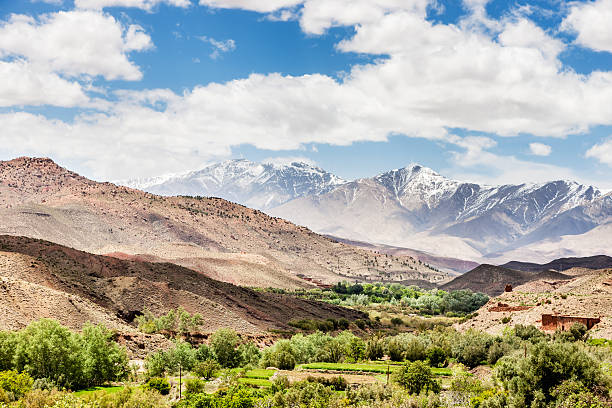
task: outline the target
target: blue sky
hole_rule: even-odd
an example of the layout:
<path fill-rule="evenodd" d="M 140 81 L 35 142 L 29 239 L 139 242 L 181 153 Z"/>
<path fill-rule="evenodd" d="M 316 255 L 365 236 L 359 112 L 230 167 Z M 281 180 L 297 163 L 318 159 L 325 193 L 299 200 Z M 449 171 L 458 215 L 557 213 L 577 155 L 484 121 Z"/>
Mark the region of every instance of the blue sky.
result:
<path fill-rule="evenodd" d="M 308 160 L 346 179 L 369 176 L 416 161 L 454 178 L 487 183 L 517 183 L 569 178 L 612 190 L 612 4 L 612 0 L 582 2 L 475 0 L 266 0 L 52 0 L 24 1 L 0 0 L 0 120 L 0 160 L 23 155 L 47 156 L 93 179 L 111 180 L 150 176 L 193 170 L 219 160 L 242 157 L 256 160 Z"/>

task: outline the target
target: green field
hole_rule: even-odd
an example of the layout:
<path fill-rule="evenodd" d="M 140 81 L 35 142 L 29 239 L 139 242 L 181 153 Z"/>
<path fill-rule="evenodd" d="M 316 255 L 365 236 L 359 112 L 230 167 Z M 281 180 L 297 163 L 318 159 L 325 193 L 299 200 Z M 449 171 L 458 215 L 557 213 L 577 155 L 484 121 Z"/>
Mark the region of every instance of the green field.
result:
<path fill-rule="evenodd" d="M 259 379 L 268 379 L 273 376 L 276 371 L 275 370 L 261 369 L 253 369 L 248 371 L 247 371 L 244 376 L 244 377 L 248 378 Z"/>
<path fill-rule="evenodd" d="M 106 387 L 92 387 L 87 389 L 74 392 L 75 396 L 84 396 L 95 392 L 102 391 L 106 392 L 107 393 L 115 393 L 124 389 L 126 387 L 122 386 L 110 386 Z"/>
<path fill-rule="evenodd" d="M 314 370 L 326 370 L 354 372 L 364 372 L 381 373 L 383 374 L 387 372 L 387 364 L 383 364 L 374 362 L 376 363 L 313 363 L 300 365 L 298 368 Z M 453 374 L 449 368 L 430 368 L 435 375 L 447 376 Z M 402 364 L 389 364 L 389 371 L 392 372 L 399 368 Z"/>

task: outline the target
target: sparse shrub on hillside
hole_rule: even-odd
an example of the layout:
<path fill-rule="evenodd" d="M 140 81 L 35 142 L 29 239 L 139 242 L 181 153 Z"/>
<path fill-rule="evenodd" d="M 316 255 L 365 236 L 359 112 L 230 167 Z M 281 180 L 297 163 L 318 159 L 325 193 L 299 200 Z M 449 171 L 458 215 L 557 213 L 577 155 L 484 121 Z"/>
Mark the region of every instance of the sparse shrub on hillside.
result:
<path fill-rule="evenodd" d="M 178 334 L 184 334 L 197 331 L 203 323 L 203 319 L 201 315 L 197 313 L 192 315 L 179 306 L 176 310 L 172 309 L 167 314 L 157 317 L 152 312 L 146 308 L 143 310 L 142 315 L 136 317 L 135 321 L 142 332 L 151 334 L 165 331 Z"/>

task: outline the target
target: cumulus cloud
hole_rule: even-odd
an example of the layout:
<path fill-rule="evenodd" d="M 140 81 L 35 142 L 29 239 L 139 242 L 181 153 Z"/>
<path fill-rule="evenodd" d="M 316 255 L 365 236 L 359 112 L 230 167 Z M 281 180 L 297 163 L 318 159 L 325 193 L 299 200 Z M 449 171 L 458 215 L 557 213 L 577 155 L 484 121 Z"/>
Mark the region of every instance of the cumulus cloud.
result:
<path fill-rule="evenodd" d="M 221 40 L 217 40 L 213 38 L 205 36 L 200 36 L 202 37 L 197 37 L 202 41 L 208 43 L 213 46 L 213 52 L 209 55 L 213 59 L 218 59 L 222 53 L 227 53 L 236 50 L 236 44 L 233 39 Z"/>
<path fill-rule="evenodd" d="M 509 156 L 505 167 L 495 161 L 503 159 L 489 151 L 496 144 L 492 138 L 458 138 L 449 133 L 448 128 L 459 128 L 509 137 L 523 133 L 546 137 L 559 137 L 586 131 L 591 125 L 612 125 L 612 73 L 603 71 L 581 76 L 564 68 L 557 57 L 565 46 L 524 17 L 513 16 L 483 30 L 470 24 L 433 24 L 425 19 L 427 0 L 319 0 L 258 2 L 242 0 L 200 0 L 203 4 L 219 7 L 238 7 L 267 13 L 300 4 L 300 26 L 308 34 L 316 34 L 338 25 L 355 26 L 355 34 L 337 44 L 338 51 L 387 56 L 372 63 L 357 65 L 340 81 L 326 75 L 316 74 L 298 76 L 254 74 L 244 79 L 199 86 L 179 94 L 166 90 L 117 92 L 118 101 L 96 115 L 77 117 L 73 123 L 54 121 L 28 114 L 0 116 L 0 128 L 9 129 L 33 143 L 22 144 L 8 132 L 0 133 L 0 143 L 5 151 L 25 153 L 26 147 L 35 153 L 43 145 L 47 155 L 79 157 L 98 178 L 115 179 L 189 170 L 215 158 L 229 155 L 233 147 L 246 144 L 273 151 L 294 150 L 313 143 L 348 145 L 360 141 L 385 141 L 389 135 L 398 134 L 450 142 L 465 150 L 458 159 L 488 166 L 508 178 L 514 177 L 511 164 L 528 170 L 523 175 L 543 176 L 558 168 L 526 162 Z M 130 41 L 130 29 L 119 29 L 119 57 L 131 50 L 147 49 L 143 31 L 135 27 Z M 473 10 L 482 10 L 483 1 L 474 1 Z M 26 27 L 43 23 L 26 21 Z"/>
<path fill-rule="evenodd" d="M 116 7 L 137 8 L 149 11 L 161 4 L 185 8 L 191 5 L 191 0 L 75 0 L 75 5 L 77 8 L 88 9 L 101 9 L 111 7 Z"/>
<path fill-rule="evenodd" d="M 51 104 L 62 107 L 73 107 L 87 103 L 88 99 L 79 83 L 65 80 L 56 74 L 52 73 L 21 60 L 16 60 L 10 62 L 0 61 L 0 97 L 0 106 L 5 107 L 17 105 L 38 105 Z"/>
<path fill-rule="evenodd" d="M 562 179 L 575 180 L 589 185 L 589 181 L 584 180 L 570 169 L 554 165 L 523 160 L 519 159 L 512 155 L 499 155 L 488 150 L 496 146 L 496 142 L 490 138 L 469 136 L 463 138 L 456 136 L 452 136 L 449 141 L 464 150 L 452 154 L 451 161 L 452 167 L 444 172 L 457 179 L 492 185 L 503 184 L 521 184 L 527 181 L 536 183 Z"/>
<path fill-rule="evenodd" d="M 612 26 L 610 23 L 612 20 L 612 0 L 598 0 L 581 3 L 574 3 L 572 6 L 568 15 L 564 20 L 561 27 L 566 30 L 574 32 L 577 34 L 576 42 L 585 47 L 598 51 L 603 51 L 612 52 Z"/>
<path fill-rule="evenodd" d="M 597 144 L 590 148 L 586 153 L 586 158 L 593 158 L 597 160 L 602 163 L 612 166 L 612 137 L 599 144 Z"/>
<path fill-rule="evenodd" d="M 200 0 L 199 4 L 203 6 L 207 6 L 215 8 L 220 8 L 241 9 L 265 13 L 273 12 L 283 8 L 292 7 L 301 4 L 304 0 L 227 0 Z"/>
<path fill-rule="evenodd" d="M 552 150 L 551 146 L 544 144 L 535 142 L 529 144 L 529 147 L 531 154 L 538 156 L 548 156 L 551 154 Z"/>
<path fill-rule="evenodd" d="M 108 80 L 120 79 L 137 80 L 143 76 L 139 68 L 130 61 L 127 54 L 133 51 L 149 50 L 153 45 L 149 36 L 137 25 L 125 27 L 110 15 L 92 11 L 62 11 L 57 13 L 46 14 L 36 18 L 24 15 L 11 15 L 7 21 L 0 23 L 0 58 L 13 57 L 23 58 L 33 65 L 44 67 L 50 72 L 60 73 L 67 76 L 76 77 L 84 75 L 93 76 L 101 76 Z"/>

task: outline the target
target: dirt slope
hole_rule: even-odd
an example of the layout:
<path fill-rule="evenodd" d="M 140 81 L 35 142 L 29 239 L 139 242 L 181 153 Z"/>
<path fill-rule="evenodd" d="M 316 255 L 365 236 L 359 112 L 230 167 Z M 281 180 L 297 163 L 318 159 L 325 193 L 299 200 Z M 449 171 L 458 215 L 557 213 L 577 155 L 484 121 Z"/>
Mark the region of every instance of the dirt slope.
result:
<path fill-rule="evenodd" d="M 570 278 L 563 274 L 551 271 L 537 273 L 520 271 L 493 265 L 483 264 L 439 287 L 444 290 L 452 290 L 469 289 L 473 291 L 486 293 L 491 296 L 496 296 L 504 292 L 505 286 L 509 284 L 515 287 L 534 280 L 544 279 L 561 280 Z"/>
<path fill-rule="evenodd" d="M 457 327 L 462 330 L 476 328 L 494 334 L 502 333 L 505 327 L 519 324 L 541 326 L 542 314 L 555 314 L 580 317 L 601 317 L 601 322 L 594 326 L 590 333 L 591 337 L 612 339 L 612 269 L 593 270 L 585 269 L 575 269 L 565 272 L 570 276 L 569 280 L 556 281 L 547 279 L 541 280 L 535 280 L 515 288 L 512 292 L 504 293 L 497 297 L 492 299 L 478 311 L 478 315 Z M 501 322 L 504 317 L 511 319 L 508 323 Z M 510 308 L 499 307 L 500 303 Z"/>
<path fill-rule="evenodd" d="M 258 292 L 211 279 L 200 273 L 171 263 L 153 263 L 95 255 L 65 247 L 45 241 L 22 237 L 0 236 L 0 329 L 13 329 L 22 327 L 32 320 L 43 317 L 53 317 L 72 327 L 79 328 L 87 321 L 102 322 L 121 331 L 130 331 L 133 318 L 146 307 L 158 314 L 180 306 L 192 313 L 201 313 L 205 319 L 204 331 L 213 331 L 220 327 L 231 327 L 243 333 L 263 333 L 270 329 L 287 329 L 289 320 L 304 318 L 308 319 L 345 318 L 352 320 L 364 317 L 360 312 L 323 303 L 303 300 L 281 295 Z"/>
<path fill-rule="evenodd" d="M 107 183 L 94 182 L 58 166 L 51 159 L 21 158 L 0 163 L 0 234 L 40 238 L 96 254 L 121 253 L 128 255 L 142 255 L 152 260 L 169 261 L 194 269 L 212 278 L 248 286 L 270 286 L 288 288 L 311 286 L 315 283 L 333 283 L 341 280 L 396 281 L 421 280 L 439 282 L 446 278 L 447 273 L 435 271 L 407 256 L 380 255 L 337 242 L 285 221 L 221 199 L 211 198 L 162 197 Z"/>
<path fill-rule="evenodd" d="M 585 257 L 579 257 L 563 258 L 557 259 L 545 264 L 541 264 L 515 261 L 509 262 L 501 266 L 508 268 L 523 271 L 535 272 L 551 270 L 562 271 L 574 268 L 603 269 L 608 268 L 612 268 L 612 257 L 604 255 L 595 255 L 597 256 Z"/>

